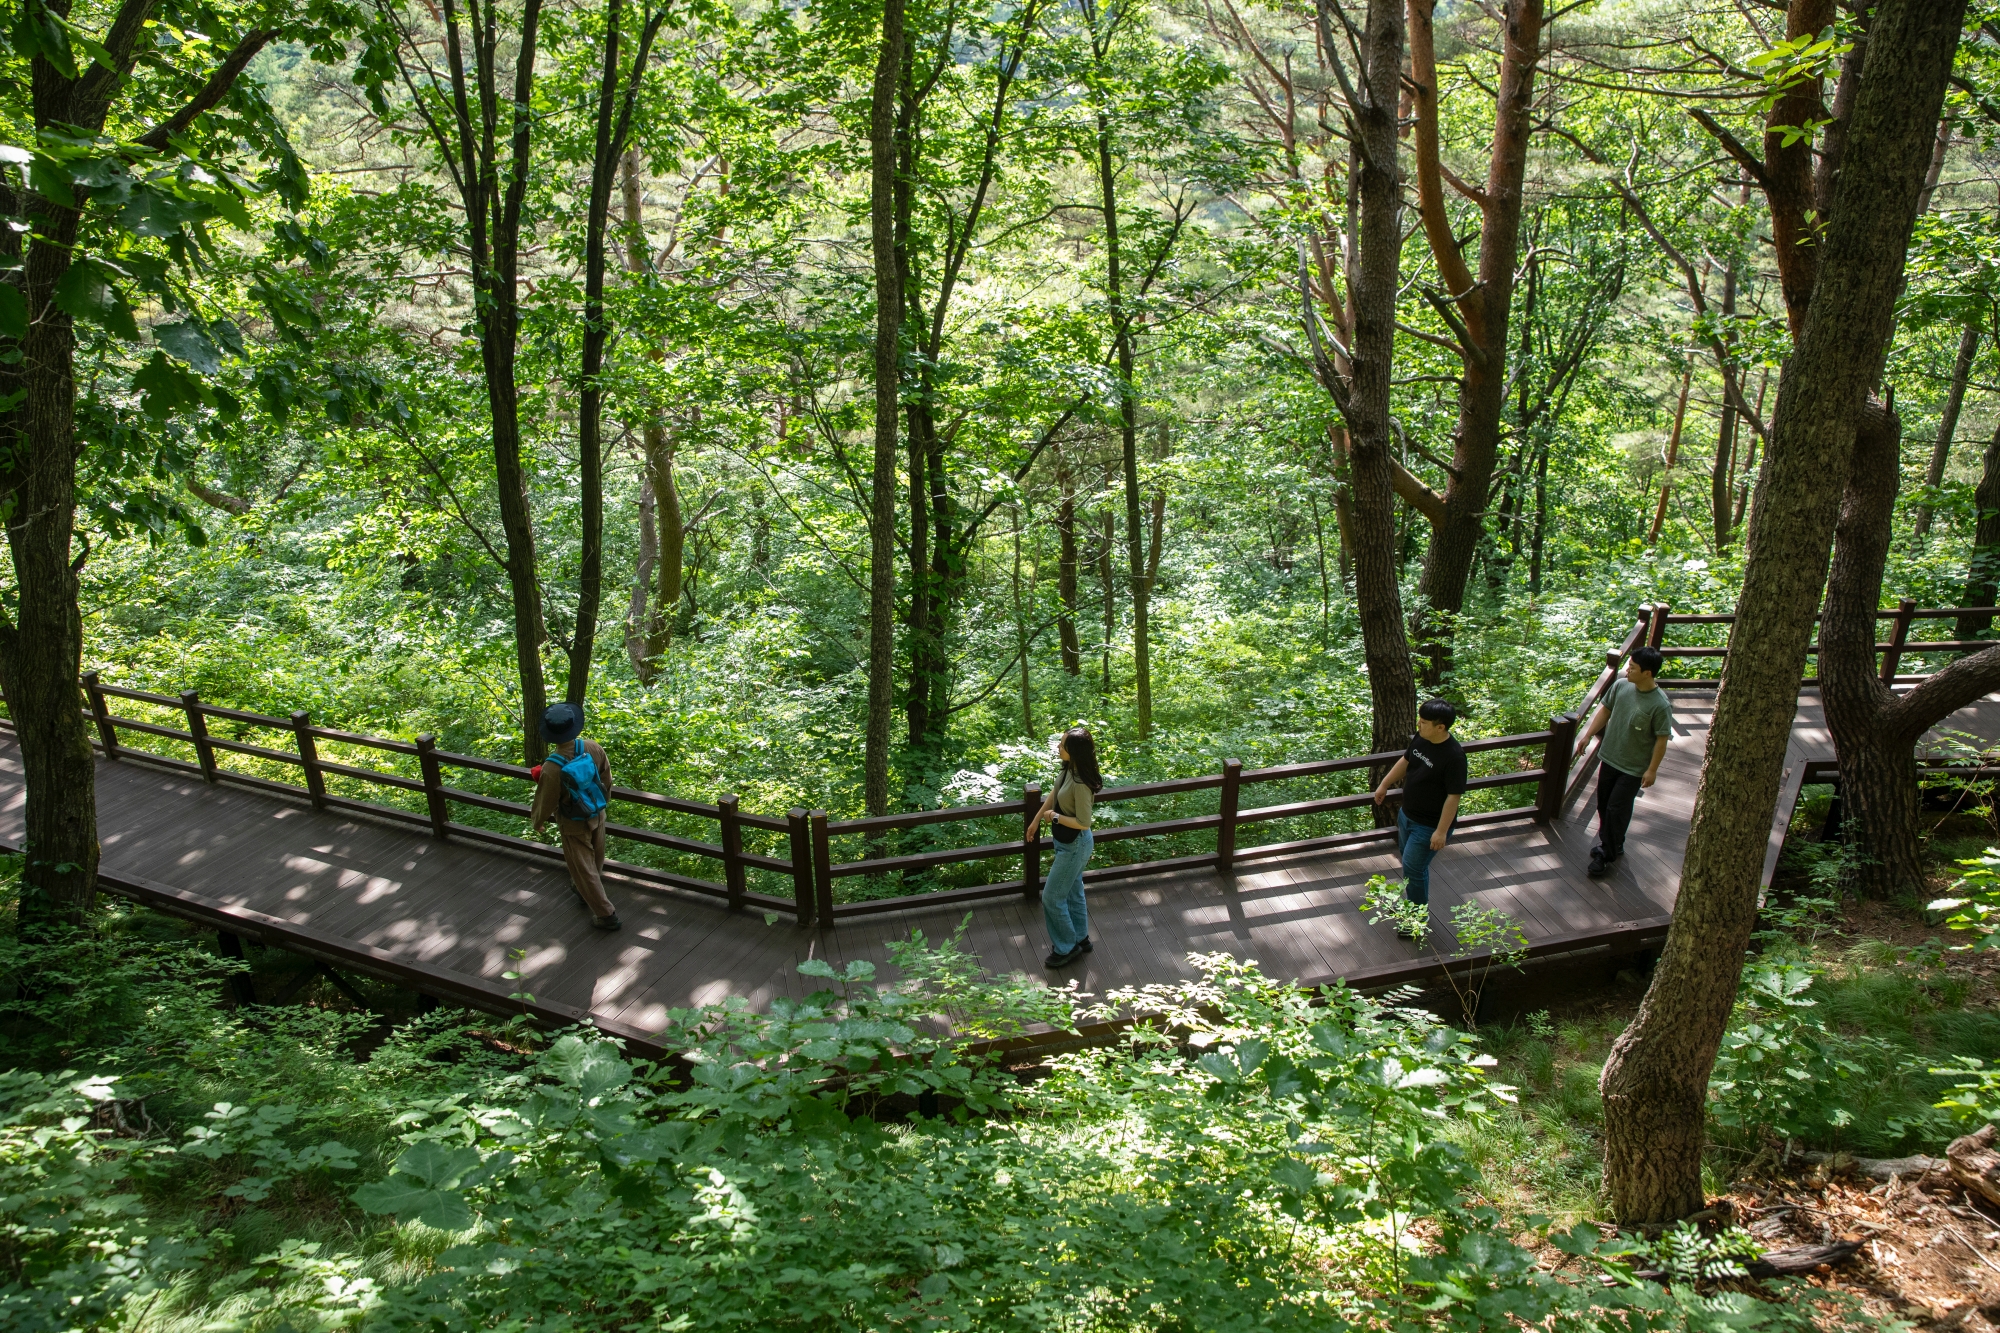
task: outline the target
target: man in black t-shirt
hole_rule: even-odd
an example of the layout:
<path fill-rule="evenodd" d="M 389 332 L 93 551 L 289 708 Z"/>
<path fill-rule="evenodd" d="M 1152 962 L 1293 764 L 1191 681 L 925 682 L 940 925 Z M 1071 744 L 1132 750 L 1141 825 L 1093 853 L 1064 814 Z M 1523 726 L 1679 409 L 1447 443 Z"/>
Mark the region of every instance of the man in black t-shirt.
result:
<path fill-rule="evenodd" d="M 1397 841 L 1405 882 L 1405 896 L 1412 903 L 1428 904 L 1428 869 L 1432 857 L 1446 846 L 1467 782 L 1467 761 L 1462 747 L 1448 734 L 1456 719 L 1453 705 L 1441 699 L 1431 699 L 1419 708 L 1418 730 L 1405 753 L 1382 779 L 1373 793 L 1376 804 L 1384 802 L 1392 788 L 1402 785 L 1402 799 L 1397 818 Z"/>

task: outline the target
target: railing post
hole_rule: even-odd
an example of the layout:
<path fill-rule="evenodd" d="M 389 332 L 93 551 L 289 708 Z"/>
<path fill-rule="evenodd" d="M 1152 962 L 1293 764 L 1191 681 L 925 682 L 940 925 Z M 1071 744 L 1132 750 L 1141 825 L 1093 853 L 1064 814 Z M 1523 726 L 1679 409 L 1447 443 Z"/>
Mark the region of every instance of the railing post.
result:
<path fill-rule="evenodd" d="M 814 874 L 807 812 L 800 808 L 792 808 L 787 815 L 790 853 L 795 892 L 795 907 L 798 925 L 804 927 L 812 922 L 814 907 Z"/>
<path fill-rule="evenodd" d="M 291 715 L 296 747 L 300 755 L 306 784 L 314 809 L 325 809 L 327 796 L 324 775 L 321 769 L 309 713 L 304 710 L 295 710 Z"/>
<path fill-rule="evenodd" d="M 435 750 L 435 736 L 425 732 L 415 737 L 430 822 L 435 836 L 442 839 L 448 836 L 448 827 L 450 820 L 448 803 L 443 792 L 440 767 Z"/>
<path fill-rule="evenodd" d="M 104 753 L 106 758 L 115 760 L 118 756 L 118 744 L 115 726 L 111 720 L 106 701 L 101 688 L 99 672 L 92 671 L 83 674 L 81 680 L 87 694 Z"/>
<path fill-rule="evenodd" d="M 219 780 L 213 748 L 210 743 L 198 693 L 191 690 L 182 692 L 179 696 L 187 717 L 188 727 L 204 780 L 212 784 Z"/>
<path fill-rule="evenodd" d="M 1220 815 L 1217 837 L 1216 866 L 1218 873 L 1227 874 L 1232 872 L 1236 849 L 1236 831 L 1242 763 L 1236 759 L 1224 759 L 1219 811 Z"/>
<path fill-rule="evenodd" d="M 1031 900 L 1038 895 L 1041 885 L 1040 841 L 1034 822 L 1043 800 L 1042 790 L 1038 782 L 1025 785 L 1022 806 L 1023 828 L 1023 876 L 1022 880 L 1024 897 Z"/>
<path fill-rule="evenodd" d="M 725 885 L 728 891 L 730 908 L 735 911 L 741 908 L 746 887 L 746 873 L 742 858 L 742 845 L 739 815 L 739 797 L 734 794 L 724 794 L 718 799 L 717 806 L 723 855 Z"/>
<path fill-rule="evenodd" d="M 229 983 L 233 998 L 239 1007 L 254 1005 L 257 1001 L 253 978 L 246 972 L 238 972 L 229 976 Z M 230 931 L 218 929 L 217 936 L 219 951 L 226 958 L 247 962 L 240 937 Z"/>
<path fill-rule="evenodd" d="M 1914 601 L 1906 598 L 1899 601 L 1889 645 L 1884 654 L 1881 666 L 1880 678 L 1885 685 L 1892 685 L 1899 665 L 1911 626 L 1916 605 Z"/>
<path fill-rule="evenodd" d="M 1535 820 L 1542 823 L 1554 822 L 1560 815 L 1574 753 L 1578 716 L 1572 712 L 1550 717 L 1542 762 L 1543 773 L 1538 790 Z"/>
<path fill-rule="evenodd" d="M 809 814 L 812 848 L 812 865 L 816 891 L 815 914 L 818 925 L 823 929 L 831 928 L 833 921 L 832 884 L 828 811 L 816 808 Z"/>
<path fill-rule="evenodd" d="M 1654 605 L 1651 614 L 1651 625 L 1645 642 L 1651 647 L 1658 648 L 1662 646 L 1667 627 L 1667 618 L 1671 610 L 1671 604 L 1663 602 Z"/>

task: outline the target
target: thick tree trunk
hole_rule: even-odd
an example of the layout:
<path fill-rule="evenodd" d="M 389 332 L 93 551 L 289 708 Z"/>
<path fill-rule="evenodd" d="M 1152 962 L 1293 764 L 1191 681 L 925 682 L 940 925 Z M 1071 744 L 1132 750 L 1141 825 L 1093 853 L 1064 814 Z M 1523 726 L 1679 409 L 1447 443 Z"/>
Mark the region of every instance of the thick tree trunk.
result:
<path fill-rule="evenodd" d="M 82 560 L 71 553 L 75 513 L 74 332 L 71 317 L 52 303 L 52 293 L 68 270 L 79 221 L 78 211 L 33 199 L 42 222 L 26 249 L 23 287 L 29 319 L 18 369 L 7 376 L 26 393 L 11 418 L 12 464 L 4 478 L 15 504 L 6 533 L 19 595 L 11 625 L 0 621 L 0 681 L 21 747 L 26 794 L 23 878 L 18 911 L 24 931 L 32 937 L 50 920 L 79 926 L 93 903 L 99 853 L 94 792 L 94 761 L 79 703 L 81 621 L 77 601 L 77 573 Z"/>
<path fill-rule="evenodd" d="M 1941 485 L 1947 465 L 1980 336 L 1979 324 L 1968 322 L 1962 334 L 1945 402 L 1925 479 L 1926 486 L 1933 491 Z M 1926 537 L 1932 521 L 1932 506 L 1927 499 L 1917 507 L 1911 534 L 1918 538 Z"/>
<path fill-rule="evenodd" d="M 1969 556 L 1966 581 L 1960 604 L 1967 607 L 1991 607 L 1995 605 L 1996 582 L 2000 582 L 2000 424 L 1996 426 L 1983 455 L 1981 477 L 1975 490 L 1976 519 L 1972 550 Z M 1974 639 L 1989 632 L 1992 622 L 1991 615 L 1968 615 L 1957 618 L 1954 636 L 1960 640 Z"/>
<path fill-rule="evenodd" d="M 0 340 L 6 363 L 0 365 L 0 399 L 13 400 L 0 419 L 0 493 L 12 501 L 7 536 L 16 589 L 12 616 L 0 608 L 0 683 L 21 748 L 25 790 L 24 864 L 18 910 L 24 936 L 34 939 L 52 921 L 81 926 L 94 901 L 99 856 L 92 752 L 79 701 L 81 645 L 78 576 L 89 549 L 73 554 L 79 441 L 76 432 L 75 336 L 71 315 L 53 304 L 57 287 L 71 270 L 87 189 L 75 190 L 75 207 L 0 183 L 0 215 L 32 223 L 32 229 L 1 228 L 0 255 L 11 261 L 0 279 L 22 295 L 28 323 L 21 340 Z M 66 77 L 39 54 L 30 63 L 33 128 L 89 137 L 104 128 L 112 101 L 124 91 L 130 60 L 148 11 L 144 2 L 122 5 L 104 33 L 99 65 L 82 62 L 77 77 Z M 225 96 L 248 63 L 276 33 L 252 29 L 231 49 L 193 100 L 162 126 L 186 127 Z M 164 128 L 138 140 L 158 152 L 169 148 Z M 70 5 L 50 6 L 52 17 L 67 18 Z"/>
<path fill-rule="evenodd" d="M 1438 141 L 1437 79 L 1431 34 L 1433 0 L 1409 0 L 1419 204 L 1431 249 L 1459 314 L 1458 336 L 1464 352 L 1453 463 L 1421 577 L 1416 618 L 1417 654 L 1425 660 L 1425 682 L 1434 686 L 1449 668 L 1451 636 L 1481 540 L 1496 460 L 1508 382 L 1508 335 L 1523 206 L 1523 183 L 1533 125 L 1531 114 L 1543 19 L 1542 0 L 1509 0 L 1505 8 L 1504 37 L 1488 178 L 1477 200 L 1481 218 L 1477 277 L 1465 270 L 1443 201 Z"/>
<path fill-rule="evenodd" d="M 1820 693 L 1837 754 L 1846 827 L 1857 843 L 1856 887 L 1877 899 L 1923 886 L 1922 849 L 1912 735 L 1904 734 L 1908 720 L 1895 693 L 1879 678 L 1875 648 L 1883 571 L 1890 543 L 1894 501 L 1899 486 L 1900 420 L 1878 404 L 1870 404 L 1858 427 L 1840 515 L 1820 635 Z"/>
<path fill-rule="evenodd" d="M 1821 266 L 1803 330 L 1783 377 L 1758 498 L 1751 513 L 1745 578 L 1708 742 L 1669 939 L 1637 1017 L 1616 1042 L 1602 1077 L 1606 1130 L 1606 1182 L 1621 1221 L 1664 1222 L 1702 1207 L 1701 1154 L 1708 1079 L 1733 1002 L 1757 906 L 1757 887 L 1803 667 L 1863 400 L 1885 355 L 1928 148 L 1957 46 L 1964 0 L 1885 0 L 1877 11 L 1859 94 L 1847 133 L 1832 217 L 1817 258 Z"/>
<path fill-rule="evenodd" d="M 1353 113 L 1358 134 L 1352 155 L 1350 201 L 1359 201 L 1359 238 L 1350 259 L 1347 283 L 1353 315 L 1352 367 L 1345 388 L 1322 357 L 1321 382 L 1334 397 L 1348 428 L 1349 506 L 1355 589 L 1372 700 L 1371 746 L 1375 752 L 1402 748 L 1415 726 L 1415 682 L 1401 608 L 1393 470 L 1393 438 L 1389 416 L 1401 239 L 1398 167 L 1397 101 L 1404 47 L 1403 12 L 1396 0 L 1369 0 L 1365 21 L 1363 82 L 1368 91 Z M 1330 50 L 1338 23 L 1331 0 L 1318 0 L 1317 20 Z"/>
<path fill-rule="evenodd" d="M 884 0 L 879 53 L 872 92 L 870 128 L 872 242 L 877 306 L 874 357 L 875 424 L 870 503 L 870 573 L 868 686 L 864 758 L 864 805 L 870 816 L 887 813 L 889 794 L 889 756 L 894 662 L 896 478 L 900 397 L 900 329 L 903 304 L 896 244 L 895 203 L 897 153 L 896 114 L 904 41 L 904 0 Z"/>

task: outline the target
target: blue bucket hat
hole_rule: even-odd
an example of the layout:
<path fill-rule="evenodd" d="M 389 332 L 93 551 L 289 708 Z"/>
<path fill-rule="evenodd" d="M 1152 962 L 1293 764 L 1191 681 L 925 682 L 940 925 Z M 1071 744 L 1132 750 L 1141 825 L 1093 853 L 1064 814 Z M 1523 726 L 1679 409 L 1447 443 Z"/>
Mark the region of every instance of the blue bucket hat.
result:
<path fill-rule="evenodd" d="M 541 731 L 545 740 L 552 744 L 563 744 L 576 738 L 581 732 L 583 725 L 582 707 L 565 702 L 552 705 L 545 710 L 541 723 Z"/>

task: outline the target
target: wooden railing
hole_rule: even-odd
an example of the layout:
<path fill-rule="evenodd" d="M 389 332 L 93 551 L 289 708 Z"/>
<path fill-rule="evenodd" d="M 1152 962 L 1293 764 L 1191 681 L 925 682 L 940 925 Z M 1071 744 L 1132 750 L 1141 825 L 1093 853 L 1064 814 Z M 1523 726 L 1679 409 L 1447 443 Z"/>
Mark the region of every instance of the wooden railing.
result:
<path fill-rule="evenodd" d="M 1031 782 L 1018 800 L 837 821 L 823 809 L 792 808 L 783 818 L 744 812 L 733 793 L 708 804 L 619 786 L 611 789 L 614 804 L 712 822 L 715 840 L 684 837 L 613 818 L 610 837 L 717 863 L 719 881 L 618 860 L 608 867 L 638 885 L 697 894 L 739 908 L 788 913 L 802 926 L 868 914 L 1014 897 L 1034 898 L 1040 889 L 1043 852 L 1054 844 L 1026 833 L 1044 794 Z M 303 710 L 282 718 L 205 703 L 192 691 L 172 696 L 108 685 L 93 671 L 82 678 L 87 716 L 95 722 L 98 749 L 110 760 L 131 756 L 219 781 L 307 799 L 314 806 L 401 821 L 439 837 L 489 843 L 559 860 L 558 848 L 455 820 L 454 805 L 527 818 L 530 805 L 444 783 L 447 768 L 533 784 L 527 767 L 440 750 L 429 733 L 407 742 L 317 726 Z M 1391 840 L 1395 831 L 1381 827 L 1242 847 L 1238 836 L 1247 825 L 1369 808 L 1372 792 L 1246 806 L 1246 790 L 1305 778 L 1387 768 L 1399 751 L 1251 769 L 1227 759 L 1217 774 L 1104 789 L 1096 806 L 1217 791 L 1216 812 L 1096 828 L 1097 843 L 1213 832 L 1212 851 L 1092 868 L 1085 880 L 1099 882 L 1180 869 L 1211 869 L 1224 874 L 1249 861 Z M 1603 698 L 1634 648 L 1648 642 L 1670 657 L 1720 656 L 1724 648 L 1664 646 L 1668 625 L 1731 624 L 1730 616 L 1672 614 L 1665 604 L 1641 606 L 1633 624 L 1574 709 L 1552 718 L 1541 731 L 1463 742 L 1468 754 L 1523 750 L 1534 764 L 1471 779 L 1471 791 L 1534 786 L 1532 803 L 1462 815 L 1455 827 L 1555 820 L 1588 777 L 1599 742 L 1580 754 L 1575 745 L 1579 724 Z M 969 887 L 836 903 L 833 883 L 841 878 L 923 874 L 952 864 L 1016 860 L 1018 877 Z M 877 851 L 898 831 L 998 818 L 1021 829 L 1014 840 L 896 855 Z M 1885 680 L 1921 679 L 1893 675 L 1904 651 L 1946 651 L 1988 644 L 1908 641 L 1911 620 L 1958 615 L 1957 609 L 1919 611 L 1906 604 L 1882 615 L 1897 622 L 1891 641 L 1883 645 Z M 321 741 L 415 760 L 416 777 L 322 757 Z M 329 777 L 389 788 L 423 799 L 421 812 L 329 792 Z M 285 734 L 292 748 L 280 749 L 211 733 L 211 719 Z M 279 781 L 225 766 L 231 754 L 301 770 L 301 783 Z M 111 701 L 131 701 L 179 712 L 184 728 L 118 715 Z M 163 738 L 192 747 L 194 763 L 134 747 L 120 733 Z M 753 892 L 747 885 L 752 870 L 784 877 L 790 897 Z M 745 849 L 745 832 L 782 836 L 783 857 Z M 862 839 L 861 859 L 835 861 L 833 840 Z M 1700 687 L 1714 682 L 1662 680 L 1668 686 Z"/>

